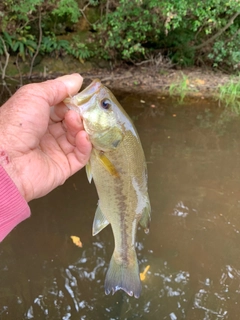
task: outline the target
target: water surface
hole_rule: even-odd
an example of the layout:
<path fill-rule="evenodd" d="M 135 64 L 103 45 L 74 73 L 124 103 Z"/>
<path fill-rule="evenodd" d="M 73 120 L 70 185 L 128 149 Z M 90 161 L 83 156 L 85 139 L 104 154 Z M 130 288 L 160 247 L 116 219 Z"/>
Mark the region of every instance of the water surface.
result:
<path fill-rule="evenodd" d="M 105 229 L 93 238 L 91 234 L 92 223 L 98 199 L 94 185 L 88 183 L 84 170 L 77 173 L 63 185 L 44 197 L 30 203 L 32 214 L 31 218 L 20 224 L 0 245 L 0 320 L 17 319 L 152 319 L 190 319 L 239 319 L 240 297 L 240 174 L 240 119 L 233 117 L 214 104 L 204 100 L 190 101 L 182 105 L 160 96 L 136 95 L 117 93 L 119 100 L 132 118 L 138 130 L 148 162 L 149 182 L 149 192 L 152 208 L 152 223 L 148 236 L 139 228 L 137 236 L 137 253 L 141 273 L 148 264 L 150 268 L 143 283 L 143 289 L 140 299 L 129 297 L 124 292 L 118 292 L 113 296 L 104 294 L 104 280 L 113 249 L 113 238 L 110 226 Z M 70 235 L 80 236 L 83 245 L 81 249 L 72 243 Z"/>

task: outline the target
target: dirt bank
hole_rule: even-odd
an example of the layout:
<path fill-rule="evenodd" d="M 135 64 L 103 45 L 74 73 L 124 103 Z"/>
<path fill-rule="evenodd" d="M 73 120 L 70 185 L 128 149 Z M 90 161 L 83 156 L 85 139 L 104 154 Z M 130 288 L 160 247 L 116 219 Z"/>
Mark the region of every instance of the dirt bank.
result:
<path fill-rule="evenodd" d="M 214 72 L 210 70 L 203 70 L 195 68 L 181 70 L 165 69 L 156 70 L 154 67 L 125 67 L 123 68 L 117 68 L 112 71 L 104 70 L 95 70 L 88 72 L 83 72 L 82 76 L 86 79 L 100 78 L 106 85 L 114 89 L 120 89 L 128 91 L 142 91 L 155 93 L 168 94 L 170 87 L 173 87 L 185 90 L 185 94 L 188 96 L 201 96 L 208 97 L 213 96 L 216 94 L 218 86 L 223 84 L 230 80 L 230 76 L 219 72 Z M 182 87 L 185 81 L 185 85 L 184 89 Z M 180 93 L 176 89 L 176 93 Z"/>
<path fill-rule="evenodd" d="M 229 81 L 230 76 L 220 72 L 215 72 L 210 69 L 191 68 L 180 70 L 172 69 L 161 66 L 144 65 L 138 66 L 130 66 L 122 64 L 120 67 L 111 68 L 109 64 L 105 61 L 80 63 L 78 60 L 68 57 L 55 59 L 53 58 L 45 57 L 33 68 L 32 81 L 39 79 L 43 80 L 53 78 L 66 73 L 78 72 L 84 77 L 86 84 L 95 78 L 99 78 L 105 84 L 110 88 L 134 92 L 144 91 L 154 93 L 169 94 L 169 89 L 174 86 L 180 90 L 175 90 L 175 94 L 180 94 L 183 89 L 185 96 L 198 96 L 210 97 L 215 95 L 218 87 Z M 8 70 L 11 76 L 16 77 L 28 78 L 29 70 L 29 65 L 25 63 L 17 69 L 12 60 L 8 65 Z"/>

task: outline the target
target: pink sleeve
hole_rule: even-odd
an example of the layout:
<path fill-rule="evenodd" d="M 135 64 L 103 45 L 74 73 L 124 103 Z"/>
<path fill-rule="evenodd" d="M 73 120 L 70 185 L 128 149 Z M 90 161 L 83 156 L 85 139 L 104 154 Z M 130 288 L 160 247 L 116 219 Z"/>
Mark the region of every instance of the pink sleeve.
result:
<path fill-rule="evenodd" d="M 30 216 L 30 209 L 27 203 L 18 190 L 14 183 L 3 168 L 0 165 L 0 242 L 9 234 L 11 230 L 21 222 Z"/>

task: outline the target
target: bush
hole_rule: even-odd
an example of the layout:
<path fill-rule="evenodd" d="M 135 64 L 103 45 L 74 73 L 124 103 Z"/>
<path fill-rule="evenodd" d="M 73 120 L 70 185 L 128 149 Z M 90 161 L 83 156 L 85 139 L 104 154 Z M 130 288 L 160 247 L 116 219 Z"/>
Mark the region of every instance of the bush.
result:
<path fill-rule="evenodd" d="M 205 62 L 210 64 L 214 67 L 225 64 L 231 68 L 239 67 L 238 63 L 239 59 L 239 45 L 240 35 L 238 31 L 240 27 L 240 2 L 233 0 L 213 0 L 199 1 L 185 0 L 181 1 L 177 0 L 135 0 L 131 1 L 125 0 L 114 1 L 115 5 L 111 7 L 111 11 L 106 13 L 101 21 L 95 26 L 99 36 L 99 40 L 107 53 L 107 56 L 115 59 L 119 58 L 129 61 L 135 62 L 145 58 L 148 53 L 160 52 L 172 58 L 173 62 L 182 65 L 190 65 L 196 62 L 200 63 Z"/>
<path fill-rule="evenodd" d="M 66 33 L 67 28 L 74 30 L 74 25 L 83 15 L 88 22 L 84 9 L 97 5 L 100 19 L 93 25 L 89 21 L 89 25 L 95 33 L 96 47 L 95 54 L 106 59 L 119 60 L 135 63 L 151 57 L 152 61 L 160 54 L 164 57 L 170 58 L 173 63 L 184 66 L 206 64 L 216 67 L 239 70 L 240 52 L 239 48 L 240 38 L 240 1 L 232 0 L 208 0 L 202 1 L 180 0 L 107 0 L 103 1 L 93 0 L 9 0 L 5 0 L 0 3 L 0 21 L 1 29 L 0 54 L 4 55 L 4 43 L 11 54 L 16 54 L 24 60 L 26 56 L 30 56 L 39 51 L 43 54 L 54 52 L 59 54 L 63 51 L 79 59 L 87 59 L 93 55 L 93 50 L 90 50 L 88 44 L 75 39 L 69 40 L 58 40 L 58 36 Z M 41 38 L 39 34 L 39 28 L 42 32 Z"/>

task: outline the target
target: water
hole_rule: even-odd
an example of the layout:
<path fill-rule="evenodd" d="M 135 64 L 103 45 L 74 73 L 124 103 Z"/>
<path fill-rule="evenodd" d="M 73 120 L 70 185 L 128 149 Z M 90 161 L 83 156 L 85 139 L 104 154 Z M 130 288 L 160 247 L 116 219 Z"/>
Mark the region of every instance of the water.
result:
<path fill-rule="evenodd" d="M 218 108 L 217 105 L 204 100 L 192 101 L 179 106 L 177 103 L 159 96 L 134 95 L 117 93 L 119 100 L 133 119 L 140 135 L 148 163 L 149 179 L 149 192 L 152 208 L 152 221 L 150 231 L 147 235 L 139 228 L 137 236 L 137 251 L 141 273 L 149 264 L 150 268 L 143 283 L 142 295 L 139 299 L 128 297 L 124 292 L 118 292 L 113 296 L 104 294 L 104 279 L 113 249 L 112 229 L 108 227 L 95 237 L 91 236 L 92 223 L 97 201 L 97 195 L 93 184 L 88 184 L 84 169 L 76 174 L 65 183 L 47 196 L 31 202 L 32 216 L 16 228 L 0 245 L 0 320 L 17 319 L 141 319 L 145 320 L 172 319 L 239 319 L 240 289 L 240 146 L 240 120 Z M 80 236 L 83 245 L 81 249 L 72 243 L 70 235 Z"/>

